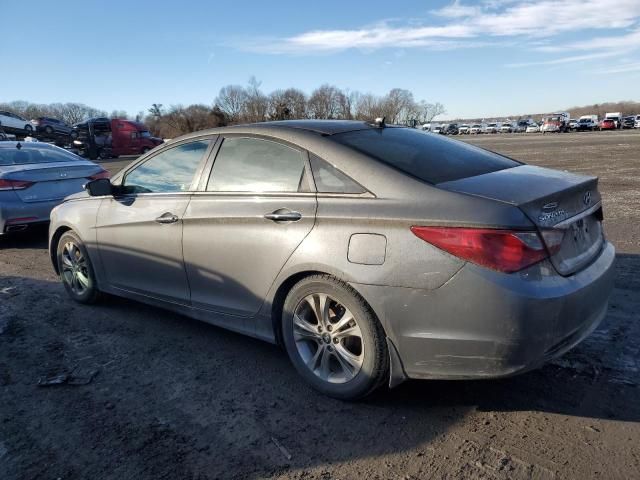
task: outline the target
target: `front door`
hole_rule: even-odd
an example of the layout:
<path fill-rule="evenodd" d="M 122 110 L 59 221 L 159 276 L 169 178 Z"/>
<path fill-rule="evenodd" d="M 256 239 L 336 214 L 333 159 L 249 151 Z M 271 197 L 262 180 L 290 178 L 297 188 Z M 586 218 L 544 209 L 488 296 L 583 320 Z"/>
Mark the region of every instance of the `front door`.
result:
<path fill-rule="evenodd" d="M 205 192 L 194 194 L 185 214 L 183 240 L 185 264 L 191 289 L 192 306 L 242 316 L 250 316 L 258 312 L 270 287 L 287 260 L 310 231 L 315 223 L 316 199 L 310 188 L 306 153 L 286 145 L 262 139 L 246 137 L 229 137 L 224 139 L 215 159 Z"/>
<path fill-rule="evenodd" d="M 182 219 L 188 204 L 210 141 L 205 139 L 185 143 L 161 151 L 141 164 L 136 165 L 123 176 L 118 195 L 104 201 L 98 211 L 97 226 L 97 238 L 99 251 L 107 280 L 112 287 L 150 296 L 163 300 L 179 303 L 188 304 L 190 294 L 182 256 Z"/>

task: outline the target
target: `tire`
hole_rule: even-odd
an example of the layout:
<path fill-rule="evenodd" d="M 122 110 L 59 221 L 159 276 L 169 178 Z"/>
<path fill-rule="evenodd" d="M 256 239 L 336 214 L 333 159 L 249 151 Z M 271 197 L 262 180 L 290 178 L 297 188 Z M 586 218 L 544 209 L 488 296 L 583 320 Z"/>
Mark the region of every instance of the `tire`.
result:
<path fill-rule="evenodd" d="M 101 296 L 101 292 L 98 290 L 94 271 L 87 251 L 83 243 L 74 231 L 67 231 L 59 238 L 56 250 L 58 270 L 60 273 L 60 277 L 67 292 L 72 299 L 79 303 L 86 304 L 92 304 L 97 302 Z"/>
<path fill-rule="evenodd" d="M 47 135 L 53 135 L 54 131 L 52 127 L 50 125 L 46 125 L 48 126 L 45 126 L 44 131 Z"/>
<path fill-rule="evenodd" d="M 27 124 L 26 126 L 25 124 L 24 130 L 28 137 L 29 136 L 33 133 L 33 128 L 32 126 Z"/>
<path fill-rule="evenodd" d="M 388 379 L 389 357 L 384 331 L 371 309 L 358 293 L 347 284 L 328 275 L 313 275 L 302 280 L 293 286 L 284 301 L 282 319 L 282 333 L 285 347 L 291 361 L 298 372 L 313 388 L 328 396 L 343 400 L 355 400 L 363 398 L 372 393 Z M 325 311 L 323 322 L 318 321 L 315 311 Z M 346 320 L 346 324 L 339 323 Z"/>

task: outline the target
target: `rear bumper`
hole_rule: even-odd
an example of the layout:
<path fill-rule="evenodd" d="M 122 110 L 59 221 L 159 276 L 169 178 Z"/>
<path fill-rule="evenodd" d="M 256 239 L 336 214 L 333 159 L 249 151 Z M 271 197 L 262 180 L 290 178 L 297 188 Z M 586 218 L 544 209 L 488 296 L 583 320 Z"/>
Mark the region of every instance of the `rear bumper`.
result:
<path fill-rule="evenodd" d="M 18 199 L 14 201 L 5 201 L 4 198 L 0 203 L 0 235 L 24 230 L 30 227 L 43 224 L 49 222 L 51 210 L 63 201 L 62 199 L 50 201 L 26 203 Z M 23 221 L 15 219 L 25 219 Z"/>
<path fill-rule="evenodd" d="M 569 277 L 560 277 L 546 261 L 517 274 L 503 274 L 468 264 L 440 288 L 430 291 L 354 284 L 355 288 L 367 299 L 385 326 L 386 332 L 397 348 L 406 375 L 411 378 L 435 378 L 456 379 L 504 377 L 524 372 L 566 352 L 589 335 L 606 315 L 608 300 L 613 287 L 615 250 L 611 244 L 607 243 L 596 260 L 587 268 Z"/>

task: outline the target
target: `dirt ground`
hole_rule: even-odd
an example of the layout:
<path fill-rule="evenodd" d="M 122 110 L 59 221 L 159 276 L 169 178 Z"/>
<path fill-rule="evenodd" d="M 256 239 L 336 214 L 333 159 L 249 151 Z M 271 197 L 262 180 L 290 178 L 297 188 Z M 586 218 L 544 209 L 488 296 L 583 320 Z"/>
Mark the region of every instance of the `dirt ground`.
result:
<path fill-rule="evenodd" d="M 618 248 L 617 277 L 608 317 L 594 334 L 564 357 L 528 374 L 502 381 L 412 381 L 360 403 L 344 403 L 320 396 L 306 386 L 277 347 L 154 308 L 114 298 L 99 306 L 80 306 L 69 300 L 48 263 L 45 230 L 0 239 L 0 479 L 260 479 L 361 479 L 484 478 L 489 479 L 640 478 L 640 158 L 640 131 L 545 135 L 495 135 L 463 139 L 530 163 L 598 175 L 604 199 L 607 235 Z M 38 386 L 38 380 L 68 373 L 77 385 Z M 104 164 L 114 172 L 128 162 L 116 159 Z"/>

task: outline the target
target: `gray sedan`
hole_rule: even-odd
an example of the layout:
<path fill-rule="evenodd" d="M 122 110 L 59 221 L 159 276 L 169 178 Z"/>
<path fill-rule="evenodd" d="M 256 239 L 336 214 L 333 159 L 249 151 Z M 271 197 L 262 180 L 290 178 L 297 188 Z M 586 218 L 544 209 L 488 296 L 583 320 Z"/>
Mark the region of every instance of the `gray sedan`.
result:
<path fill-rule="evenodd" d="M 323 393 L 341 399 L 362 398 L 385 383 L 393 387 L 408 378 L 497 378 L 527 371 L 575 346 L 595 329 L 605 315 L 613 281 L 614 248 L 605 239 L 602 228 L 603 213 L 596 178 L 535 167 L 439 135 L 377 123 L 334 121 L 284 121 L 203 131 L 178 138 L 151 151 L 112 178 L 89 182 L 86 193 L 74 195 L 51 212 L 50 257 L 70 296 L 83 304 L 98 301 L 104 292 L 167 308 L 200 320 L 283 345 L 296 369 L 308 383 Z"/>
<path fill-rule="evenodd" d="M 107 177 L 108 173 L 99 166 L 61 148 L 44 143 L 34 142 L 0 142 L 0 235 L 23 230 L 34 225 L 48 222 L 50 211 L 67 196 L 82 191 L 83 187 L 88 181 Z"/>

